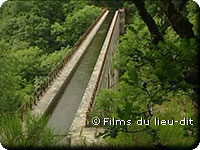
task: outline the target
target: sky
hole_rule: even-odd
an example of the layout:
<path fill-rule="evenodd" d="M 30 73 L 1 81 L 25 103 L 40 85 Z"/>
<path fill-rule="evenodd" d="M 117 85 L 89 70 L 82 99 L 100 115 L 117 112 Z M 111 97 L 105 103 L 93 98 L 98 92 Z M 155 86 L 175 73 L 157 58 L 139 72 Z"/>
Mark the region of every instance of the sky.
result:
<path fill-rule="evenodd" d="M 2 3 L 6 1 L 7 0 L 0 0 L 0 8 L 2 4 Z"/>
<path fill-rule="evenodd" d="M 6 0 L 0 0 L 0 5 L 1 7 L 2 3 Z"/>

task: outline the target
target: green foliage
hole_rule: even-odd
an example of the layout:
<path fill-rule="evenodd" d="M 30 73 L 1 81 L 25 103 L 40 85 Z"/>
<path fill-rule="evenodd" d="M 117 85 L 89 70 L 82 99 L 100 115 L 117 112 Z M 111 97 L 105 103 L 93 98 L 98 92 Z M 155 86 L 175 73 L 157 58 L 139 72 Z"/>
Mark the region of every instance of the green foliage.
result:
<path fill-rule="evenodd" d="M 55 24 L 51 26 L 52 32 L 51 31 L 52 35 L 56 38 L 56 40 L 59 44 L 60 45 L 65 47 L 67 45 L 71 45 L 72 47 L 79 38 L 94 21 L 100 13 L 101 11 L 101 9 L 93 6 L 88 6 L 87 4 L 84 8 L 77 10 L 75 10 L 66 17 L 65 21 L 62 25 L 57 22 L 53 23 Z"/>
<path fill-rule="evenodd" d="M 40 66 L 42 71 L 41 73 L 43 74 L 40 74 L 44 76 L 48 75 L 49 72 L 53 70 L 60 61 L 61 60 L 62 60 L 64 56 L 66 56 L 70 49 L 69 45 L 68 47 L 64 48 L 63 48 L 59 51 L 55 51 L 55 52 L 48 55 L 43 55 L 42 57 L 43 61 L 41 61 L 41 65 Z"/>
<path fill-rule="evenodd" d="M 40 64 L 42 60 L 41 61 L 41 56 L 43 52 L 43 51 L 36 47 L 30 47 L 29 49 L 19 50 L 15 52 L 13 57 L 17 57 L 20 58 L 18 64 L 18 66 L 20 70 L 20 74 L 22 77 L 23 78 L 27 80 L 27 82 L 28 82 L 32 81 L 34 77 L 42 71 L 41 69 L 40 71 Z"/>
<path fill-rule="evenodd" d="M 128 2 L 126 2 L 125 1 L 124 6 L 126 9 L 126 13 L 128 14 L 125 14 L 131 17 L 137 12 L 137 10 L 134 4 L 128 4 Z"/>
<path fill-rule="evenodd" d="M 84 8 L 74 13 L 73 12 L 73 16 L 69 15 L 71 16 L 68 15 L 65 20 L 65 26 L 66 24 L 68 38 L 66 38 L 70 41 L 67 43 L 74 43 L 79 37 L 79 36 L 83 34 L 89 26 L 96 18 L 100 13 L 101 11 L 101 9 L 93 6 L 85 6 Z M 75 33 L 77 34 L 74 34 Z"/>
<path fill-rule="evenodd" d="M 188 17 L 189 21 L 193 24 L 193 30 L 196 36 L 197 34 L 198 36 L 198 28 L 199 24 L 198 23 L 199 19 L 198 16 L 198 12 L 200 8 L 199 8 L 198 4 L 195 4 L 197 3 L 193 1 L 189 1 L 187 6 L 186 7 L 186 8 L 188 12 L 187 19 Z"/>
<path fill-rule="evenodd" d="M 0 87 L 0 110 L 3 111 L 11 111 L 19 106 L 19 101 L 15 102 L 16 98 L 21 98 L 20 96 L 21 92 L 17 91 L 21 88 L 20 87 L 19 85 L 21 81 L 21 77 L 22 76 L 18 75 L 19 69 L 17 65 L 17 59 L 16 57 L 12 57 L 11 52 L 7 51 L 8 45 L 5 41 L 0 41 L 0 84 L 1 82 Z"/>
<path fill-rule="evenodd" d="M 47 147 L 52 146 L 57 143 L 58 139 L 55 139 L 53 135 L 53 131 L 46 127 L 45 126 L 46 122 L 46 118 L 42 117 L 43 118 L 34 117 L 30 115 L 26 116 L 23 122 L 21 120 L 19 116 L 17 115 L 9 116 L 11 115 L 2 115 L 0 118 L 0 123 L 1 121 L 0 128 L 0 139 L 2 143 L 5 147 Z"/>
<path fill-rule="evenodd" d="M 182 120 L 184 117 L 189 118 L 192 116 L 194 124 L 198 123 L 197 122 L 197 118 L 195 110 L 191 100 L 188 96 L 182 96 L 188 93 L 178 92 L 179 96 L 178 95 L 174 98 L 170 97 L 171 101 L 166 101 L 161 105 L 155 105 L 153 109 L 154 115 L 150 122 L 150 126 L 137 126 L 136 121 L 142 117 L 145 118 L 145 116 L 141 114 L 139 109 L 137 107 L 145 106 L 144 102 L 145 98 L 138 99 L 138 103 L 131 101 L 131 103 L 126 103 L 123 105 L 119 100 L 117 106 L 115 101 L 110 108 L 114 111 L 110 112 L 103 111 L 102 107 L 99 102 L 95 104 L 95 109 L 93 110 L 92 117 L 97 117 L 105 116 L 101 118 L 115 117 L 115 119 L 124 119 L 122 120 L 132 119 L 132 124 L 129 126 L 102 126 L 105 128 L 105 132 L 99 134 L 99 136 L 103 136 L 106 142 L 106 146 L 112 146 L 116 147 L 117 146 L 122 147 L 126 146 L 143 147 L 154 147 L 154 144 L 159 144 L 170 147 L 185 147 L 190 146 L 196 142 L 197 135 L 195 135 L 197 132 L 197 126 L 182 126 L 177 124 L 170 126 L 169 125 L 163 126 L 156 126 L 154 123 L 155 116 L 161 120 Z M 111 95 L 108 90 L 107 94 L 100 92 L 98 100 L 104 100 L 105 103 L 109 104 L 111 100 L 116 99 L 116 95 Z M 114 107 L 124 105 L 120 111 L 115 111 Z M 110 99 L 102 99 L 104 94 Z M 147 129 L 142 132 L 138 132 L 134 133 L 136 131 L 140 130 L 143 129 Z M 119 93 L 113 90 L 110 90 L 111 93 L 115 92 L 117 94 Z M 134 91 L 126 96 L 133 95 Z M 126 131 L 135 131 L 131 134 Z M 128 90 L 125 87 L 124 91 Z M 134 117 L 130 116 L 131 113 Z M 121 99 L 122 102 L 125 99 Z M 135 93 L 139 95 L 139 93 Z M 103 108 L 106 106 L 105 104 Z M 136 107 L 132 107 L 135 105 Z M 124 86 L 120 87 L 123 88 Z"/>
<path fill-rule="evenodd" d="M 66 2 L 54 1 L 45 2 L 41 1 L 8 1 L 4 3 L 0 9 L 0 82 L 0 107 L 1 111 L 15 111 L 29 96 L 34 90 L 67 54 L 70 49 L 100 13 L 101 9 L 93 6 L 89 6 L 89 1 L 81 1 L 71 0 Z"/>
<path fill-rule="evenodd" d="M 12 1 L 8 1 L 4 3 L 2 7 L 0 7 L 0 108 L 1 112 L 16 111 L 35 89 L 56 66 L 65 56 L 67 56 L 72 47 L 79 38 L 93 22 L 101 12 L 101 9 L 94 6 L 89 6 L 89 1 L 81 1 L 72 0 L 68 1 Z M 19 116 L 8 116 L 0 116 L 0 139 L 3 145 L 7 147 L 43 147 L 54 146 L 58 141 L 53 134 L 53 131 L 45 127 L 46 123 L 46 118 L 39 118 L 28 115 L 23 122 L 20 120 Z"/>
<path fill-rule="evenodd" d="M 98 94 L 93 112 L 91 118 L 97 116 L 101 118 L 110 117 L 114 117 L 117 119 L 129 120 L 130 119 L 135 120 L 139 118 L 138 114 L 142 113 L 140 115 L 144 116 L 142 112 L 146 110 L 146 106 L 144 105 L 148 102 L 147 99 L 148 97 L 140 88 L 134 87 L 122 81 L 118 85 L 116 90 L 103 90 Z"/>
<path fill-rule="evenodd" d="M 113 1 L 102 0 L 104 1 L 95 0 L 91 0 L 93 1 L 93 5 L 94 4 L 101 7 L 105 7 L 112 10 L 117 10 L 118 8 L 122 8 L 124 3 L 124 1 L 112 0 Z"/>
<path fill-rule="evenodd" d="M 76 1 L 72 0 L 72 1 L 63 2 L 57 1 L 40 2 L 32 1 L 22 1 L 24 2 L 19 1 L 11 2 L 9 1 L 4 4 L 2 8 L 2 13 L 0 23 L 0 39 L 3 38 L 10 43 L 14 45 L 18 42 L 27 42 L 31 46 L 36 46 L 43 50 L 47 53 L 50 53 L 60 49 L 69 45 L 73 46 L 73 45 L 77 40 L 85 31 L 88 27 L 100 13 L 101 9 L 96 7 L 87 5 L 89 1 Z M 58 33 L 60 36 L 60 29 L 57 29 L 57 24 L 60 24 L 65 30 L 61 33 L 66 35 L 71 39 L 63 41 L 65 39 L 57 37 Z M 72 37 L 67 34 L 73 34 Z"/>
<path fill-rule="evenodd" d="M 167 85 L 167 84 L 179 86 L 181 84 L 187 85 L 184 80 L 187 75 L 193 73 L 197 70 L 196 66 L 197 60 L 196 42 L 193 38 L 188 41 L 182 39 L 178 39 L 170 41 L 172 39 L 165 40 L 165 42 L 160 42 L 157 46 L 153 46 L 148 39 L 147 28 L 141 24 L 134 28 L 131 24 L 129 27 L 126 34 L 121 38 L 121 42 L 119 45 L 119 50 L 116 54 L 114 63 L 116 68 L 120 70 L 124 70 L 124 74 L 120 78 L 130 84 L 137 85 L 141 86 L 141 83 L 147 83 L 157 86 L 158 84 L 163 85 Z M 134 23 L 136 26 L 138 22 L 137 16 L 135 16 Z"/>
<path fill-rule="evenodd" d="M 156 45 L 151 43 L 149 31 L 139 15 L 135 12 L 132 18 L 131 23 L 127 25 L 126 32 L 120 39 L 114 59 L 114 67 L 120 71 L 120 81 L 117 88 L 114 90 L 108 90 L 100 92 L 96 101 L 92 116 L 103 118 L 103 117 L 107 117 L 124 120 L 132 119 L 133 125 L 129 126 L 111 125 L 105 126 L 105 132 L 100 134 L 99 136 L 110 137 L 115 139 L 106 138 L 115 144 L 119 142 L 124 145 L 145 146 L 143 144 L 152 146 L 157 145 L 172 146 L 191 146 L 195 141 L 197 129 L 197 126 L 189 126 L 186 128 L 179 125 L 175 125 L 171 127 L 159 126 L 149 125 L 151 126 L 140 126 L 136 125 L 136 120 L 140 119 L 141 117 L 145 119 L 154 120 L 154 117 L 161 117 L 166 120 L 171 119 L 181 120 L 184 117 L 191 117 L 196 119 L 195 112 L 195 108 L 192 104 L 193 99 L 196 94 L 194 91 L 194 85 L 189 83 L 187 79 L 193 74 L 197 74 L 197 43 L 196 39 L 182 39 L 173 31 L 171 27 L 166 26 L 164 22 L 166 18 L 162 18 L 162 11 L 156 7 L 156 5 L 149 3 L 147 8 L 158 24 L 160 29 L 165 28 L 163 34 L 164 40 Z M 186 104 L 177 107 L 178 103 L 182 103 L 183 94 L 189 97 Z M 189 14 L 194 17 L 194 14 L 190 10 Z M 172 137 L 172 133 L 180 136 Z M 180 97 L 179 96 L 180 90 L 182 93 Z M 189 4 L 188 7 L 194 7 Z M 185 108 L 188 103 L 187 109 Z"/>
<path fill-rule="evenodd" d="M 49 48 L 47 47 L 46 47 L 48 43 L 50 33 L 48 27 L 49 29 L 50 24 L 48 19 L 46 18 L 40 17 L 34 14 L 27 11 L 27 13 L 23 12 L 23 8 L 20 12 L 21 7 L 28 9 L 27 7 L 31 7 L 27 3 L 21 4 L 23 2 L 9 2 L 7 6 L 11 5 L 11 9 L 3 11 L 4 12 L 1 25 L 0 32 L 2 33 L 1 36 L 2 37 L 14 45 L 14 41 L 24 41 L 28 42 L 31 46 L 37 46 L 44 49 Z M 12 11 L 11 15 L 6 13 L 9 13 L 6 11 Z M 14 10 L 12 10 L 13 7 Z M 17 11 L 16 13 L 14 12 Z"/>

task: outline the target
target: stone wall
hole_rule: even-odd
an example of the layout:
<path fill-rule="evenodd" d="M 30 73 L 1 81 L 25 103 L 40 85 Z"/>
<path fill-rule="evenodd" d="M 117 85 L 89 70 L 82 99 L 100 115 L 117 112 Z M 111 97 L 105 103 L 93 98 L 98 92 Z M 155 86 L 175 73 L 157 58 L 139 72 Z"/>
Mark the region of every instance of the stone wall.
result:
<path fill-rule="evenodd" d="M 112 37 L 110 41 L 110 44 L 108 52 L 106 58 L 105 65 L 103 71 L 103 73 L 101 77 L 101 81 L 99 86 L 99 90 L 102 89 L 107 89 L 114 88 L 116 84 L 118 81 L 118 74 L 117 70 L 113 69 L 112 64 L 113 59 L 112 61 L 112 59 L 114 55 L 116 48 L 116 44 L 118 43 L 120 32 L 120 22 L 119 15 L 118 15 L 114 31 L 112 35 Z M 106 41 L 105 44 L 107 44 Z"/>
<path fill-rule="evenodd" d="M 116 83 L 118 83 L 119 78 L 118 71 L 112 67 L 113 58 L 114 54 L 117 49 L 116 44 L 118 44 L 119 38 L 119 36 L 125 33 L 125 13 L 124 9 L 119 9 L 119 15 L 116 24 L 116 26 L 113 33 L 112 38 L 110 45 L 110 46 L 106 60 L 106 63 L 101 80 L 100 87 L 99 85 L 99 90 L 102 89 L 112 89 L 116 87 Z"/>
<path fill-rule="evenodd" d="M 86 127 L 87 117 L 88 107 L 91 107 L 91 100 L 94 95 L 94 90 L 97 85 L 97 90 L 95 94 L 97 94 L 100 89 L 105 88 L 114 88 L 116 84 L 118 81 L 118 72 L 112 68 L 112 58 L 116 50 L 116 44 L 118 43 L 120 34 L 121 34 L 125 31 L 123 30 L 124 24 L 124 20 L 121 21 L 121 19 L 124 16 L 119 14 L 121 13 L 119 12 L 124 13 L 122 10 L 120 11 L 116 11 L 111 24 L 107 35 L 105 41 L 103 45 L 97 61 L 94 69 L 80 104 L 74 119 L 68 133 L 67 141 L 71 146 L 72 147 L 81 146 L 84 144 L 91 146 L 101 142 L 101 138 L 95 138 L 95 137 L 99 132 L 103 132 L 103 128 Z M 99 80 L 98 78 L 100 74 L 101 75 Z"/>
<path fill-rule="evenodd" d="M 56 104 L 58 99 L 62 95 L 63 91 L 73 75 L 74 70 L 75 71 L 83 56 L 86 53 L 87 49 L 87 48 L 95 36 L 97 32 L 101 26 L 105 19 L 108 14 L 108 9 L 104 14 L 103 11 L 101 15 L 100 16 L 100 20 L 96 20 L 93 24 L 95 24 L 95 25 L 82 42 L 75 52 L 72 57 L 69 61 L 64 67 L 61 72 L 52 84 L 47 90 L 46 92 L 41 98 L 37 105 L 34 105 L 31 111 L 31 114 L 38 116 L 45 115 L 43 114 L 47 115 L 52 111 Z"/>

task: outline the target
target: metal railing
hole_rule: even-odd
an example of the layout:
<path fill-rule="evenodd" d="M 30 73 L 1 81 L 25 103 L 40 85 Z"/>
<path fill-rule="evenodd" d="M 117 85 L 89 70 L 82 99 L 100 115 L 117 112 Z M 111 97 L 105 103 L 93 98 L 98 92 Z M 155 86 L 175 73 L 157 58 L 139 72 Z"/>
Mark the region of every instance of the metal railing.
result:
<path fill-rule="evenodd" d="M 102 73 L 103 73 L 106 62 L 107 57 L 109 49 L 110 49 L 111 41 L 113 36 L 117 21 L 119 19 L 118 15 L 119 17 L 119 12 L 117 12 L 116 21 L 115 19 L 114 25 L 112 30 L 111 35 L 109 39 L 109 40 L 106 50 L 105 56 L 103 60 L 102 67 L 101 65 L 100 71 L 98 75 L 98 77 L 96 81 L 94 91 L 93 89 L 92 95 L 90 99 L 90 100 L 87 112 L 86 111 L 86 116 L 85 127 L 88 127 L 89 125 L 90 116 L 93 105 L 95 99 L 96 93 L 97 95 L 97 90 L 100 82 L 101 76 L 102 78 Z"/>
<path fill-rule="evenodd" d="M 37 105 L 37 103 L 41 98 L 53 82 L 58 76 L 61 72 L 64 67 L 71 59 L 73 55 L 76 51 L 83 41 L 88 35 L 94 27 L 99 21 L 108 9 L 104 8 L 100 15 L 99 15 L 93 23 L 79 39 L 75 44 L 66 54 L 60 62 L 54 68 L 43 81 L 34 91 L 24 103 L 19 107 L 17 111 L 13 112 L 5 112 L 8 114 L 14 114 L 19 113 L 19 114 L 22 120 L 24 118 L 24 114 L 29 110 L 32 110 L 32 106 L 35 105 Z M 4 113 L 0 113 L 1 114 L 6 114 Z"/>

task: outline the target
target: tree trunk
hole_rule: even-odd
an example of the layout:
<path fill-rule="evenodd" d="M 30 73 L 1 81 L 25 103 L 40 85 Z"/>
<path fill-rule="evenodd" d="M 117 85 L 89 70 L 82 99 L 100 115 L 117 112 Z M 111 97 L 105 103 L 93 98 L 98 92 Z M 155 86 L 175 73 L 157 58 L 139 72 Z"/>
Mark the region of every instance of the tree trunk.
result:
<path fill-rule="evenodd" d="M 180 12 L 175 9 L 174 4 L 170 1 L 172 0 L 160 0 L 160 5 L 161 7 L 164 11 L 170 23 L 173 28 L 181 38 L 193 38 L 195 37 L 194 33 L 192 29 L 193 25 L 188 21 L 186 17 L 183 16 Z"/>
<path fill-rule="evenodd" d="M 158 44 L 158 42 L 163 40 L 162 34 L 160 32 L 155 22 L 151 16 L 147 11 L 145 8 L 144 2 L 141 0 L 134 0 L 133 2 L 135 5 L 139 13 L 139 15 L 140 15 L 147 26 L 149 30 L 151 35 L 151 39 L 154 44 Z"/>
<path fill-rule="evenodd" d="M 182 0 L 181 3 L 178 8 L 178 11 L 181 11 L 186 5 L 186 3 L 190 0 Z"/>

